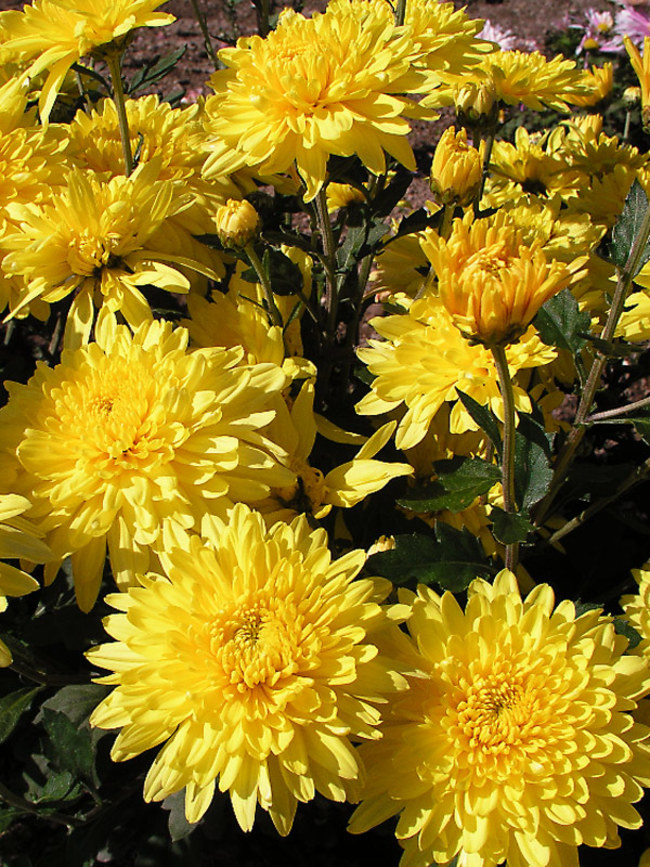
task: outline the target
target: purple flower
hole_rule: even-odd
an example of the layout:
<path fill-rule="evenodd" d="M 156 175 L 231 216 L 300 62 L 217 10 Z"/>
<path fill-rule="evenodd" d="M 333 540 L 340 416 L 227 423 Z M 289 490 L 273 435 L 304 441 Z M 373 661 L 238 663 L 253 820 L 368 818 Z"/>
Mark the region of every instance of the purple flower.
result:
<path fill-rule="evenodd" d="M 633 43 L 640 46 L 646 36 L 650 36 L 650 13 L 639 10 L 627 5 L 617 12 L 614 31 L 621 39 L 626 35 L 630 38 Z"/>

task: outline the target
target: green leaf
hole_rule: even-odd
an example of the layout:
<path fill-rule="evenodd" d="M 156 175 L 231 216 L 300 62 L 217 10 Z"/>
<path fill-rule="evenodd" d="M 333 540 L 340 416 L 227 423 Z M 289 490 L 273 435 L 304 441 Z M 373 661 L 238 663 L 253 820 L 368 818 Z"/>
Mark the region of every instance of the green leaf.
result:
<path fill-rule="evenodd" d="M 429 227 L 436 228 L 440 227 L 442 219 L 442 209 L 432 215 L 424 208 L 419 209 L 401 220 L 396 234 L 387 239 L 384 246 L 403 236 L 421 231 Z"/>
<path fill-rule="evenodd" d="M 79 685 L 69 685 L 62 688 L 53 696 L 42 703 L 42 710 L 46 709 L 62 713 L 77 727 L 87 719 L 95 708 L 111 689 L 101 684 L 81 684 Z"/>
<path fill-rule="evenodd" d="M 628 650 L 636 647 L 642 641 L 642 636 L 631 625 L 627 619 L 617 617 L 613 619 L 613 623 L 616 633 L 624 636 L 629 640 Z"/>
<path fill-rule="evenodd" d="M 493 532 L 496 539 L 500 542 L 505 545 L 522 542 L 525 542 L 529 534 L 534 531 L 534 528 L 525 515 L 518 513 L 509 513 L 498 507 L 492 507 L 491 517 L 493 522 Z"/>
<path fill-rule="evenodd" d="M 544 431 L 543 427 L 530 416 L 521 415 L 515 437 L 515 492 L 516 500 L 521 510 L 526 512 L 536 503 L 544 497 L 549 487 L 553 474 L 549 461 L 550 455 L 549 435 Z"/>
<path fill-rule="evenodd" d="M 650 445 L 650 420 L 643 420 L 638 419 L 634 420 L 629 420 L 632 421 L 637 432 L 646 444 Z"/>
<path fill-rule="evenodd" d="M 35 696 L 40 692 L 41 688 L 38 687 L 34 688 L 24 688 L 13 692 L 5 696 L 0 699 L 0 743 L 4 742 L 11 734 L 17 725 L 22 714 L 29 709 Z"/>
<path fill-rule="evenodd" d="M 157 56 L 145 60 L 140 66 L 128 85 L 126 91 L 129 95 L 133 95 L 137 90 L 150 86 L 160 80 L 170 72 L 184 54 L 186 50 L 186 45 L 163 56 Z"/>
<path fill-rule="evenodd" d="M 162 803 L 162 808 L 169 811 L 168 825 L 169 833 L 173 843 L 188 836 L 195 830 L 199 823 L 191 823 L 187 821 L 185 814 L 185 788 L 165 798 Z"/>
<path fill-rule="evenodd" d="M 586 312 L 580 312 L 577 301 L 569 289 L 565 289 L 547 301 L 539 311 L 533 321 L 534 326 L 538 331 L 542 341 L 548 345 L 568 350 L 575 354 L 581 351 L 586 344 L 584 333 L 588 331 L 590 326 L 590 315 Z"/>
<path fill-rule="evenodd" d="M 404 196 L 413 179 L 413 175 L 401 166 L 398 166 L 391 181 L 372 202 L 373 211 L 379 216 L 387 218 L 390 214 Z"/>
<path fill-rule="evenodd" d="M 479 403 L 468 394 L 456 389 L 459 399 L 472 418 L 486 434 L 492 442 L 499 456 L 502 451 L 502 444 L 499 423 L 495 415 L 485 406 Z"/>
<path fill-rule="evenodd" d="M 487 562 L 482 548 L 477 539 L 466 530 L 459 531 L 439 521 L 435 529 L 436 538 L 419 534 L 395 536 L 395 549 L 372 555 L 367 562 L 368 569 L 391 580 L 395 585 L 436 584 L 453 592 L 462 592 L 475 577 L 491 575 L 494 571 Z"/>
<path fill-rule="evenodd" d="M 73 787 L 75 783 L 75 779 L 69 771 L 63 771 L 59 773 L 50 775 L 47 780 L 39 796 L 34 802 L 38 804 L 45 802 L 63 800 Z"/>
<path fill-rule="evenodd" d="M 400 506 L 418 512 L 436 512 L 445 509 L 455 513 L 469 507 L 476 498 L 488 492 L 501 478 L 501 470 L 496 466 L 479 458 L 473 459 L 457 456 L 449 460 L 439 461 L 434 464 L 437 480 L 420 489 L 416 489 L 407 497 L 397 501 Z"/>
<path fill-rule="evenodd" d="M 87 725 L 79 729 L 64 713 L 46 708 L 42 712 L 43 723 L 50 740 L 50 747 L 49 752 L 52 763 L 62 771 L 68 771 L 74 775 L 75 779 L 79 777 L 94 786 L 98 785 L 95 770 L 95 756 L 90 731 Z"/>
<path fill-rule="evenodd" d="M 638 234 L 648 209 L 648 199 L 644 190 L 640 183 L 635 179 L 625 201 L 624 208 L 613 229 L 609 254 L 612 262 L 619 267 L 624 267 L 628 261 L 634 242 Z M 632 277 L 636 276 L 644 265 L 650 258 L 650 244 L 646 243 L 637 267 Z"/>
<path fill-rule="evenodd" d="M 20 816 L 25 815 L 19 810 L 12 807 L 5 807 L 0 800 L 0 835 L 9 828 L 13 821 Z"/>

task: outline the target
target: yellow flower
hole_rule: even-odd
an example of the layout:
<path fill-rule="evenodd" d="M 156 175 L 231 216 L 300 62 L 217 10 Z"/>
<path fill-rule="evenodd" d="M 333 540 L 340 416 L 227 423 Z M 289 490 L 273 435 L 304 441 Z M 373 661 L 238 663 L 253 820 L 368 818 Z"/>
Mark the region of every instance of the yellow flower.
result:
<path fill-rule="evenodd" d="M 236 47 L 221 50 L 219 56 L 228 69 L 216 72 L 210 81 L 217 95 L 206 104 L 211 117 L 208 128 L 220 146 L 206 164 L 205 172 L 221 174 L 244 165 L 258 165 L 260 174 L 288 171 L 294 163 L 306 187 L 306 201 L 313 199 L 326 181 L 327 158 L 332 154 L 347 156 L 356 154 L 370 171 L 378 175 L 386 169 L 384 150 L 413 171 L 416 163 L 406 136 L 410 129 L 406 116 L 430 116 L 403 93 L 424 91 L 431 76 L 411 68 L 408 57 L 412 46 L 405 29 L 396 29 L 391 18 L 386 16 L 388 4 L 381 0 L 364 3 L 366 15 L 356 17 L 354 0 L 346 0 L 322 14 L 316 13 L 309 19 L 288 9 L 282 14 L 277 28 L 264 39 L 257 36 L 240 39 Z"/>
<path fill-rule="evenodd" d="M 326 191 L 328 212 L 331 213 L 341 208 L 348 207 L 352 204 L 365 202 L 366 198 L 363 192 L 358 188 L 346 183 L 329 183 Z"/>
<path fill-rule="evenodd" d="M 256 239 L 259 235 L 261 224 L 260 216 L 251 203 L 246 200 L 228 199 L 228 201 L 217 210 L 216 219 L 216 229 L 219 239 L 225 248 L 243 248 Z"/>
<path fill-rule="evenodd" d="M 435 415 L 445 402 L 454 402 L 450 418 L 451 433 L 477 430 L 477 426 L 458 399 L 457 390 L 466 393 L 483 405 L 487 405 L 499 418 L 503 419 L 503 405 L 492 353 L 483 345 L 472 345 L 461 335 L 441 301 L 432 292 L 425 292 L 424 296 L 411 304 L 407 313 L 373 319 L 371 324 L 385 340 L 370 340 L 368 348 L 358 350 L 358 355 L 375 376 L 371 391 L 355 407 L 360 414 L 378 415 L 396 409 L 405 402 L 407 409 L 396 430 L 396 446 L 401 449 L 411 448 L 423 439 Z M 518 370 L 545 365 L 556 357 L 556 350 L 541 343 L 532 325 L 518 343 L 507 347 L 506 352 L 511 378 Z M 518 412 L 531 412 L 531 403 L 525 391 L 515 384 L 515 401 Z"/>
<path fill-rule="evenodd" d="M 7 605 L 6 597 L 22 596 L 39 588 L 39 584 L 30 574 L 2 560 L 28 560 L 34 562 L 45 562 L 51 558 L 51 553 L 40 537 L 33 525 L 20 516 L 31 506 L 29 500 L 14 494 L 0 494 L 0 612 L 6 611 Z M 0 667 L 6 667 L 12 663 L 11 653 L 4 642 L 0 641 Z"/>
<path fill-rule="evenodd" d="M 482 176 L 482 156 L 478 149 L 468 144 L 466 131 L 463 127 L 456 133 L 455 127 L 451 126 L 444 131 L 436 147 L 430 174 L 430 186 L 437 201 L 442 204 L 456 204 L 462 207 L 469 205 L 479 192 Z"/>
<path fill-rule="evenodd" d="M 639 634 L 642 640 L 633 651 L 650 658 L 650 562 L 645 567 L 637 570 L 632 570 L 632 574 L 638 584 L 638 593 L 625 595 L 621 598 L 620 603 L 630 624 Z"/>
<path fill-rule="evenodd" d="M 188 821 L 196 823 L 211 803 L 217 779 L 220 791 L 228 791 L 239 824 L 246 832 L 253 827 L 257 803 L 268 812 L 281 835 L 290 832 L 298 802 L 309 802 L 317 792 L 336 801 L 345 801 L 351 783 L 364 773 L 349 739 L 378 738 L 379 713 L 375 705 L 403 681 L 380 658 L 372 636 L 386 621 L 379 604 L 388 588 L 371 579 L 353 580 L 365 562 L 365 552 L 356 550 L 332 562 L 324 530 L 311 531 L 304 517 L 266 529 L 259 515 L 238 504 L 211 547 L 196 536 L 161 556 L 167 577 L 148 576 L 141 587 L 107 597 L 107 602 L 123 613 L 107 618 L 106 629 L 118 641 L 100 646 L 87 654 L 93 664 L 116 672 L 100 680 L 116 687 L 92 714 L 91 724 L 104 728 L 122 727 L 110 755 L 121 762 L 164 742 L 145 780 L 145 800 L 160 800 L 185 787 L 185 810 Z"/>
<path fill-rule="evenodd" d="M 486 88 L 491 91 L 495 100 L 510 105 L 522 104 L 534 110 L 541 110 L 546 107 L 563 112 L 568 111 L 573 98 L 588 93 L 580 71 L 574 61 L 564 59 L 560 54 L 550 61 L 537 51 L 529 53 L 513 51 L 497 51 L 486 55 L 478 66 L 472 68 L 470 74 L 465 76 L 445 75 L 443 87 L 424 99 L 424 105 L 451 104 L 466 87 Z"/>
<path fill-rule="evenodd" d="M 165 222 L 189 204 L 188 197 L 183 196 L 174 182 L 158 180 L 159 163 L 154 160 L 137 168 L 130 177 L 119 176 L 103 181 L 90 172 L 74 170 L 69 173 L 66 187 L 41 205 L 12 205 L 7 209 L 10 217 L 21 230 L 4 238 L 3 246 L 11 251 L 1 264 L 7 274 L 24 276 L 27 286 L 14 313 L 38 299 L 51 303 L 77 292 L 68 316 L 66 331 L 66 347 L 77 346 L 88 338 L 93 319 L 95 303 L 104 304 L 113 312 L 120 311 L 128 322 L 135 326 L 152 318 L 150 307 L 139 287 L 151 285 L 176 293 L 186 293 L 191 283 L 177 266 L 186 266 L 218 279 L 219 273 L 185 254 L 182 229 L 176 225 L 168 236 L 165 232 Z"/>
<path fill-rule="evenodd" d="M 132 572 L 150 569 L 150 549 L 159 542 L 165 521 L 197 528 L 206 515 L 222 514 L 237 501 L 254 502 L 267 496 L 271 487 L 292 483 L 294 476 L 276 462 L 285 455 L 257 431 L 273 419 L 271 401 L 287 380 L 277 365 L 239 365 L 243 350 L 203 349 L 187 352 L 188 333 L 160 320 L 144 324 L 132 335 L 127 326 L 118 326 L 111 313 L 100 317 L 96 330 L 97 342 L 63 354 L 61 363 L 52 369 L 40 364 L 28 384 L 8 383 L 9 404 L 0 411 L 4 478 L 11 489 L 29 497 L 34 504 L 27 517 L 36 521 L 58 561 L 71 554 L 78 603 L 85 610 L 91 609 L 99 589 L 108 545 L 113 573 L 121 585 L 132 581 Z"/>
<path fill-rule="evenodd" d="M 632 715 L 638 701 L 650 691 L 650 671 L 643 658 L 623 655 L 628 641 L 615 632 L 613 624 L 596 609 L 577 616 L 574 604 L 567 600 L 554 607 L 553 589 L 542 583 L 522 601 L 514 575 L 503 570 L 492 585 L 479 578 L 469 586 L 467 608 L 463 611 L 449 591 L 440 596 L 423 586 L 413 598 L 408 626 L 411 638 L 402 637 L 406 663 L 421 670 L 409 679 L 411 688 L 393 701 L 380 744 L 360 748 L 370 770 L 362 804 L 352 818 L 351 830 L 358 833 L 399 812 L 396 834 L 405 851 L 402 863 L 411 867 L 446 864 L 458 855 L 458 864 L 491 867 L 507 860 L 509 867 L 577 867 L 579 845 L 614 848 L 620 845 L 617 826 L 637 829 L 643 821 L 632 804 L 640 799 L 650 780 L 650 751 L 647 727 L 636 723 Z"/>
<path fill-rule="evenodd" d="M 641 95 L 642 117 L 644 128 L 650 128 L 650 37 L 646 36 L 644 40 L 642 56 L 638 49 L 627 35 L 624 35 L 624 43 L 630 59 L 633 69 L 637 76 L 641 90 Z"/>
<path fill-rule="evenodd" d="M 462 219 L 454 220 L 450 237 L 446 240 L 432 231 L 421 244 L 438 277 L 438 294 L 455 324 L 469 340 L 492 346 L 516 342 L 525 331 L 541 306 L 554 295 L 583 273 L 584 257 L 576 258 L 570 266 L 556 260 L 548 260 L 540 240 L 527 244 L 506 210 L 500 210 L 494 216 L 478 219 L 470 212 Z"/>
<path fill-rule="evenodd" d="M 596 105 L 604 99 L 611 93 L 613 85 L 613 66 L 611 62 L 607 62 L 602 67 L 592 66 L 591 70 L 585 69 L 583 73 L 583 82 L 589 90 L 589 94 L 582 96 L 574 95 L 571 100 L 573 104 L 583 107 L 588 107 Z"/>
<path fill-rule="evenodd" d="M 319 519 L 325 517 L 334 506 L 348 508 L 358 504 L 370 494 L 380 490 L 392 479 L 410 475 L 413 469 L 405 463 L 376 460 L 375 456 L 388 442 L 395 428 L 395 421 L 381 427 L 368 439 L 360 435 L 347 433 L 329 424 L 314 412 L 314 384 L 307 380 L 294 400 L 277 402 L 275 418 L 263 432 L 288 454 L 287 463 L 296 478 L 291 484 L 272 491 L 270 497 L 256 505 L 269 522 L 280 520 L 289 521 L 297 514 L 305 513 Z M 361 444 L 354 458 L 333 468 L 326 474 L 309 462 L 317 432 L 335 441 Z"/>
<path fill-rule="evenodd" d="M 124 37 L 136 28 L 144 26 L 162 26 L 175 21 L 174 16 L 154 11 L 166 0 L 33 0 L 32 4 L 25 6 L 22 12 L 12 11 L 2 13 L 2 22 L 6 40 L 2 47 L 4 60 L 32 61 L 26 71 L 31 78 L 48 69 L 49 73 L 39 99 L 39 109 L 42 120 L 46 122 L 65 76 L 72 65 L 98 48 Z"/>

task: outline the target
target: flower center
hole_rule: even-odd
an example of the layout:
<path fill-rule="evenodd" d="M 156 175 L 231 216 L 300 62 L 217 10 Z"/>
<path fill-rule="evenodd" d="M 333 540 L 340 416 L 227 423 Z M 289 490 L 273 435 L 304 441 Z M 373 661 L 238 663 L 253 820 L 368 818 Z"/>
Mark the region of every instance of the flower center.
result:
<path fill-rule="evenodd" d="M 119 243 L 119 238 L 98 238 L 87 229 L 84 229 L 78 237 L 71 239 L 68 245 L 68 263 L 73 273 L 80 276 L 98 276 L 103 269 L 119 267 L 122 259 L 113 251 Z"/>

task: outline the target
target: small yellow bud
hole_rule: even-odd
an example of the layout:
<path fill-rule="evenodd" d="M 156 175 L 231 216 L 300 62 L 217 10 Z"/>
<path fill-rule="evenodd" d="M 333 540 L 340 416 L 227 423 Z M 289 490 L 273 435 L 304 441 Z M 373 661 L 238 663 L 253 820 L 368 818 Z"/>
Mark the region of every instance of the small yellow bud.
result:
<path fill-rule="evenodd" d="M 492 82 L 486 81 L 482 83 L 472 83 L 462 86 L 455 95 L 455 104 L 457 115 L 461 124 L 473 127 L 477 126 L 487 128 L 492 127 L 496 123 L 498 107 L 495 88 Z"/>
<path fill-rule="evenodd" d="M 641 101 L 641 88 L 638 86 L 629 86 L 624 90 L 623 97 L 623 101 L 626 108 L 630 109 L 639 105 Z"/>
<path fill-rule="evenodd" d="M 216 228 L 219 239 L 225 248 L 244 248 L 252 241 L 256 239 L 260 230 L 260 218 L 258 213 L 252 205 L 246 200 L 228 199 L 226 203 L 218 208 L 216 216 Z"/>
<path fill-rule="evenodd" d="M 468 144 L 466 130 L 462 129 L 457 132 L 453 126 L 444 131 L 437 145 L 431 169 L 430 186 L 437 202 L 443 205 L 456 204 L 462 206 L 469 205 L 476 196 L 480 188 L 482 173 L 482 159 L 479 150 Z"/>
<path fill-rule="evenodd" d="M 331 213 L 340 208 L 347 207 L 354 203 L 362 203 L 366 200 L 363 192 L 357 188 L 349 184 L 332 182 L 327 185 L 326 193 L 328 212 Z"/>

